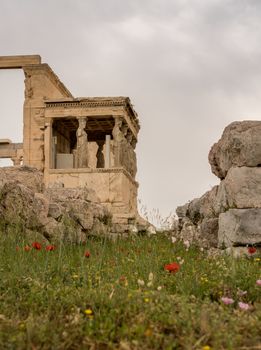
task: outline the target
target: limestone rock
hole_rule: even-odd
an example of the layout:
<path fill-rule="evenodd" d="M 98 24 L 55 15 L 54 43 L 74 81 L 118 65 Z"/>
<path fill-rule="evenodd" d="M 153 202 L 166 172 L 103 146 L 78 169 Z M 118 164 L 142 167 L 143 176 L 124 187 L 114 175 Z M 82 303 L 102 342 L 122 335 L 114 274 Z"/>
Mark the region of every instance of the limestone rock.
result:
<path fill-rule="evenodd" d="M 200 225 L 200 229 L 201 237 L 202 237 L 207 241 L 209 246 L 213 247 L 217 247 L 218 243 L 218 227 L 219 229 L 218 220 L 219 222 L 218 218 L 206 218 L 205 220 L 204 218 Z"/>
<path fill-rule="evenodd" d="M 190 203 L 189 202 L 184 205 L 180 206 L 179 205 L 176 209 L 176 213 L 179 218 L 183 218 L 186 217 L 188 210 L 188 208 Z"/>
<path fill-rule="evenodd" d="M 213 173 L 221 179 L 225 178 L 228 171 L 232 166 L 236 166 L 240 167 L 244 166 L 251 167 L 256 167 L 261 165 L 261 121 L 245 121 L 241 122 L 234 122 L 227 126 L 224 131 L 220 140 L 212 146 L 209 155 L 209 161 Z"/>
<path fill-rule="evenodd" d="M 1 183 L 2 185 L 6 182 L 14 181 L 18 184 L 25 186 L 35 192 L 42 192 L 43 188 L 44 188 L 43 181 L 43 173 L 34 168 L 26 166 L 21 166 L 17 167 L 0 167 L 0 189 L 1 187 Z"/>
<path fill-rule="evenodd" d="M 219 215 L 219 222 L 218 241 L 219 247 L 228 247 L 233 246 L 261 244 L 261 208 L 255 208 L 253 209 L 231 209 L 226 212 Z"/>
<path fill-rule="evenodd" d="M 215 207 L 215 211 L 220 213 L 232 208 L 244 209 L 245 208 L 261 208 L 261 168 L 259 167 L 254 168 L 246 167 L 233 167 L 229 169 L 229 170 L 225 179 L 221 183 L 218 190 L 216 199 L 214 207 Z"/>
<path fill-rule="evenodd" d="M 24 229 L 24 231 L 36 230 L 45 237 L 50 240 L 69 240 L 72 242 L 79 242 L 86 239 L 86 236 L 93 230 L 105 233 L 108 230 L 109 222 L 108 218 L 110 215 L 106 208 L 93 200 L 98 201 L 93 190 L 86 188 L 81 188 L 68 189 L 61 187 L 47 189 L 42 192 L 37 192 L 43 189 L 41 185 L 42 178 L 40 171 L 26 167 L 20 168 L 4 168 L 0 169 L 0 222 L 12 226 L 18 225 Z"/>
<path fill-rule="evenodd" d="M 209 218 L 216 217 L 216 212 L 215 214 L 214 207 L 218 190 L 218 186 L 214 186 L 211 190 L 206 192 L 204 195 L 199 198 L 194 199 L 190 202 L 186 204 L 182 207 L 178 207 L 178 210 L 176 210 L 177 215 L 181 218 L 186 216 L 195 224 L 197 224 L 203 220 L 203 218 Z"/>
<path fill-rule="evenodd" d="M 181 239 L 192 241 L 195 243 L 210 247 L 217 247 L 218 218 L 218 214 L 215 210 L 216 204 L 216 199 L 218 191 L 218 186 L 214 186 L 210 191 L 208 191 L 202 196 L 191 201 L 183 206 L 179 206 L 176 211 L 179 219 L 178 231 Z"/>

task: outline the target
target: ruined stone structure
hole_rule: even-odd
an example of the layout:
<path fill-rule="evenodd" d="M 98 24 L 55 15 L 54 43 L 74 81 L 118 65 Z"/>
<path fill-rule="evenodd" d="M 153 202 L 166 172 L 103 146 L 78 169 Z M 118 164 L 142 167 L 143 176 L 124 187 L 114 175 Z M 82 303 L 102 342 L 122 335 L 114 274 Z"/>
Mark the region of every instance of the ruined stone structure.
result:
<path fill-rule="evenodd" d="M 195 239 L 207 246 L 225 248 L 234 255 L 238 255 L 248 253 L 248 247 L 254 246 L 257 253 L 261 253 L 261 134 L 261 121 L 248 121 L 234 122 L 226 127 L 219 141 L 213 145 L 209 153 L 209 161 L 212 171 L 221 181 L 219 185 L 214 187 L 199 198 L 194 199 L 183 206 L 178 207 L 176 211 L 179 218 L 179 223 L 178 228 L 179 234 L 187 239 Z"/>
<path fill-rule="evenodd" d="M 22 164 L 37 168 L 43 172 L 45 187 L 50 187 L 58 184 L 67 188 L 86 187 L 94 189 L 100 201 L 113 215 L 113 220 L 118 223 L 130 223 L 138 216 L 137 209 L 137 193 L 138 183 L 134 180 L 137 170 L 135 148 L 140 127 L 137 115 L 128 97 L 114 97 L 74 98 L 48 65 L 41 62 L 41 57 L 37 55 L 30 56 L 0 56 L 0 69 L 11 69 L 18 68 L 23 69 L 25 76 L 25 96 L 23 116 L 23 143 L 15 144 L 8 140 L 0 140 L 0 158 L 12 158 L 14 165 Z"/>

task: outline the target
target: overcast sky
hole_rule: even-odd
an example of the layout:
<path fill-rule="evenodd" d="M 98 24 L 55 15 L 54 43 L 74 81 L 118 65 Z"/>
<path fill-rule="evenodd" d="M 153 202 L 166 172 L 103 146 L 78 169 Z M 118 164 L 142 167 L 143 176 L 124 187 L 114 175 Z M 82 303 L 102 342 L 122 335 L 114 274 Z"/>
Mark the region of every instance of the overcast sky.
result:
<path fill-rule="evenodd" d="M 138 165 L 139 197 L 149 210 L 157 207 L 164 217 L 179 205 L 203 194 L 219 181 L 211 172 L 208 162 L 208 152 L 213 143 L 219 139 L 225 126 L 234 120 L 261 119 L 261 0 L 44 0 L 0 0 L 0 55 L 41 54 L 43 62 L 48 63 L 75 97 L 80 96 L 129 96 L 140 118 L 141 128 L 137 149 Z M 23 72 L 14 70 L 0 70 L 0 138 L 8 137 L 15 141 L 22 141 Z"/>

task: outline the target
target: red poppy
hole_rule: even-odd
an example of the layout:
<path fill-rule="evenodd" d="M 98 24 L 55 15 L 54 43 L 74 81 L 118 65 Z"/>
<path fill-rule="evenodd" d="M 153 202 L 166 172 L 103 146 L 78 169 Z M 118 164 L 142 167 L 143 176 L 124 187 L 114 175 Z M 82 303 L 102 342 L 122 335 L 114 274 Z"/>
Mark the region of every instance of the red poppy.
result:
<path fill-rule="evenodd" d="M 47 251 L 52 251 L 56 249 L 57 248 L 53 245 L 47 245 L 46 248 Z"/>
<path fill-rule="evenodd" d="M 84 256 L 87 258 L 89 258 L 91 254 L 90 253 L 89 251 L 85 251 Z"/>
<path fill-rule="evenodd" d="M 31 247 L 27 245 L 24 247 L 25 252 L 26 251 L 30 251 L 31 249 Z"/>
<path fill-rule="evenodd" d="M 169 271 L 171 273 L 175 273 L 179 271 L 180 267 L 180 265 L 178 263 L 174 262 L 173 263 L 167 264 L 164 266 L 164 270 Z"/>
<path fill-rule="evenodd" d="M 124 276 L 120 276 L 119 281 L 120 282 L 125 282 L 126 281 L 126 277 Z"/>
<path fill-rule="evenodd" d="M 38 242 L 33 242 L 32 245 L 33 248 L 37 250 L 41 250 L 41 244 Z"/>
<path fill-rule="evenodd" d="M 249 254 L 253 254 L 258 250 L 254 247 L 250 247 L 249 246 L 248 251 Z"/>

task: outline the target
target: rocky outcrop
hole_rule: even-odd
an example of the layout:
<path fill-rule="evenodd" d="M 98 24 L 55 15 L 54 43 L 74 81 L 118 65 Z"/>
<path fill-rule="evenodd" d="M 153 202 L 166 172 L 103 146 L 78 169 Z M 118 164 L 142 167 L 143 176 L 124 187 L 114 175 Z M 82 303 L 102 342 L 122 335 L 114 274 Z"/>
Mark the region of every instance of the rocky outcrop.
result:
<path fill-rule="evenodd" d="M 43 177 L 42 173 L 36 169 L 25 166 L 12 167 L 0 168 L 0 227 L 18 227 L 22 230 L 30 232 L 36 231 L 50 241 L 68 241 L 76 243 L 85 241 L 87 236 L 92 235 L 96 235 L 112 237 L 124 236 L 130 234 L 144 233 L 151 234 L 155 233 L 154 227 L 147 221 L 138 216 L 132 220 L 121 222 L 118 220 L 112 220 L 112 215 L 100 202 L 94 190 L 86 187 L 80 188 L 65 188 L 61 182 L 54 183 L 51 187 L 45 188 L 43 184 Z"/>
<path fill-rule="evenodd" d="M 221 180 L 220 185 L 215 187 L 198 199 L 195 199 L 181 207 L 178 207 L 176 211 L 179 218 L 179 233 L 181 237 L 192 232 L 197 232 L 197 238 L 201 243 L 210 247 L 217 246 L 222 247 L 226 247 L 250 245 L 261 245 L 261 223 L 260 219 L 261 207 L 261 122 L 257 121 L 246 121 L 242 122 L 235 122 L 226 127 L 221 138 L 211 149 L 209 155 L 209 161 L 211 166 L 212 172 L 218 176 Z"/>
<path fill-rule="evenodd" d="M 4 226 L 18 226 L 25 230 L 34 230 L 39 232 L 50 241 L 65 240 L 73 242 L 80 242 L 86 239 L 86 236 L 90 234 L 104 234 L 110 230 L 110 214 L 104 207 L 99 204 L 94 192 L 88 188 L 78 189 L 67 189 L 62 187 L 45 189 L 42 180 L 42 173 L 35 169 L 27 167 L 12 167 L 8 168 L 0 168 L 0 223 Z"/>
<path fill-rule="evenodd" d="M 201 197 L 195 199 L 188 203 L 183 206 L 178 207 L 176 210 L 179 220 L 179 234 L 182 240 L 196 241 L 201 243 L 199 244 L 205 247 L 217 246 L 218 226 L 218 214 L 215 212 L 216 200 L 218 190 L 218 186 L 214 186 L 211 190 L 207 192 Z"/>

